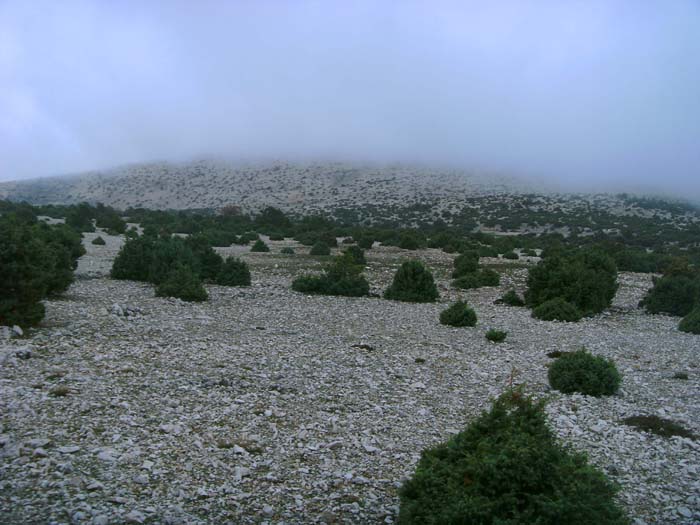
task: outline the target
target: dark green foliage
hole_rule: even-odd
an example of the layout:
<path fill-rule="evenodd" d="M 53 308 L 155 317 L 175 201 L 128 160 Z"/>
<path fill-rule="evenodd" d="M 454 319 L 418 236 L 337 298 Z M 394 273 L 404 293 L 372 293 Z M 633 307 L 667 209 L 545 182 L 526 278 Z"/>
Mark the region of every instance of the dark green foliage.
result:
<path fill-rule="evenodd" d="M 43 223 L 36 223 L 31 216 L 17 216 L 13 213 L 0 217 L 0 325 L 17 325 L 26 327 L 38 324 L 44 318 L 45 308 L 40 301 L 47 296 L 65 291 L 73 280 L 73 271 L 77 264 L 78 257 L 85 253 L 78 234 L 65 225 L 49 226 Z"/>
<path fill-rule="evenodd" d="M 144 281 L 149 281 L 149 270 L 150 262 L 153 256 L 154 249 L 154 239 L 146 236 L 142 236 L 132 239 L 127 239 L 125 243 L 121 248 L 113 263 L 110 275 L 113 279 Z"/>
<path fill-rule="evenodd" d="M 524 256 L 532 257 L 536 257 L 537 255 L 536 251 L 533 249 L 529 248 L 524 250 L 520 253 Z"/>
<path fill-rule="evenodd" d="M 500 282 L 500 275 L 496 271 L 486 268 L 488 269 L 481 269 L 477 271 L 465 274 L 453 281 L 453 285 L 458 288 L 465 289 L 470 289 L 488 286 L 498 286 Z"/>
<path fill-rule="evenodd" d="M 112 208 L 99 203 L 98 203 L 95 208 L 93 213 L 96 220 L 96 225 L 99 227 L 109 231 L 111 235 L 116 235 L 123 234 L 126 229 L 126 224 L 117 211 Z"/>
<path fill-rule="evenodd" d="M 700 305 L 698 305 L 681 320 L 678 327 L 681 331 L 694 334 L 700 334 Z"/>
<path fill-rule="evenodd" d="M 581 312 L 571 303 L 560 297 L 556 297 L 545 302 L 536 307 L 532 311 L 532 316 L 538 319 L 546 321 L 555 321 L 576 322 L 580 320 L 582 316 Z"/>
<path fill-rule="evenodd" d="M 342 240 L 342 244 L 355 244 L 355 239 L 354 241 L 353 237 L 347 237 Z"/>
<path fill-rule="evenodd" d="M 578 351 L 564 354 L 551 365 L 548 372 L 549 384 L 555 389 L 565 393 L 578 392 L 587 395 L 595 396 L 610 395 L 616 393 L 621 382 L 621 376 L 613 362 L 600 356 L 593 356 L 584 349 Z"/>
<path fill-rule="evenodd" d="M 400 489 L 399 525 L 437 525 L 441 524 L 480 525 L 512 525 L 523 524 L 554 525 L 588 525 L 593 523 L 620 525 L 630 523 L 614 500 L 616 489 L 603 473 L 588 464 L 585 456 L 559 445 L 546 423 L 543 404 L 534 402 L 517 391 L 506 393 L 494 402 L 490 412 L 485 412 L 464 430 L 445 443 L 424 451 L 413 475 Z"/>
<path fill-rule="evenodd" d="M 459 300 L 446 309 L 441 312 L 439 319 L 441 324 L 456 327 L 472 327 L 476 325 L 477 319 L 475 311 L 464 301 Z"/>
<path fill-rule="evenodd" d="M 536 267 L 530 269 L 527 283 L 529 287 L 525 293 L 525 300 L 528 306 L 535 308 L 555 298 L 561 298 L 572 304 L 585 316 L 599 313 L 610 305 L 617 288 L 617 270 L 613 259 L 599 249 L 588 249 L 574 252 L 556 253 L 543 259 Z"/>
<path fill-rule="evenodd" d="M 197 302 L 205 301 L 208 297 L 208 295 L 196 273 L 188 266 L 177 263 L 162 282 L 156 288 L 156 296 L 161 297 L 175 297 L 184 301 Z"/>
<path fill-rule="evenodd" d="M 343 251 L 343 254 L 348 257 L 352 260 L 354 264 L 365 266 L 367 261 L 365 257 L 364 252 L 359 246 L 350 246 Z"/>
<path fill-rule="evenodd" d="M 690 313 L 694 306 L 700 303 L 700 275 L 677 274 L 668 274 L 654 280 L 654 285 L 640 302 L 640 306 L 644 307 L 649 314 L 664 313 L 679 316 L 684 316 Z"/>
<path fill-rule="evenodd" d="M 454 261 L 454 269 L 452 275 L 455 279 L 477 271 L 479 261 L 479 257 L 478 253 L 471 251 L 464 253 L 457 256 Z"/>
<path fill-rule="evenodd" d="M 369 294 L 369 282 L 361 275 L 362 267 L 355 264 L 351 257 L 343 254 L 334 259 L 332 263 L 326 266 L 322 275 L 303 275 L 295 279 L 292 283 L 292 289 L 301 293 L 345 296 L 354 297 L 365 296 Z"/>
<path fill-rule="evenodd" d="M 526 305 L 521 297 L 513 290 L 509 290 L 500 298 L 495 301 L 495 304 L 502 304 L 510 306 L 518 307 Z"/>
<path fill-rule="evenodd" d="M 507 332 L 494 329 L 491 329 L 486 332 L 485 336 L 487 340 L 498 343 L 504 341 L 507 335 Z"/>
<path fill-rule="evenodd" d="M 148 270 L 148 276 L 147 280 L 152 283 L 158 285 L 166 279 L 177 263 L 188 268 L 199 276 L 200 265 L 194 253 L 187 243 L 182 238 L 176 237 L 161 237 L 154 241 L 152 245 L 152 253 Z"/>
<path fill-rule="evenodd" d="M 281 254 L 290 255 L 296 254 L 293 248 L 289 247 L 283 247 L 280 251 Z"/>
<path fill-rule="evenodd" d="M 310 251 L 310 255 L 315 256 L 326 256 L 330 255 L 330 247 L 322 241 L 317 241 L 313 246 Z"/>
<path fill-rule="evenodd" d="M 269 240 L 272 241 L 282 241 L 284 240 L 284 236 L 281 234 L 275 233 L 273 233 L 269 235 Z"/>
<path fill-rule="evenodd" d="M 628 417 L 622 420 L 622 423 L 642 431 L 648 432 L 663 437 L 669 437 L 678 436 L 690 439 L 696 439 L 695 435 L 681 425 L 670 420 L 653 415 L 651 416 L 641 415 Z"/>
<path fill-rule="evenodd" d="M 218 274 L 216 277 L 216 284 L 227 286 L 249 286 L 251 283 L 251 275 L 247 264 L 239 259 L 232 257 L 228 257 L 222 265 Z"/>
<path fill-rule="evenodd" d="M 88 203 L 82 203 L 75 206 L 71 207 L 66 215 L 65 220 L 66 224 L 78 232 L 94 232 L 95 230 L 93 223 L 93 219 L 95 215 L 93 208 Z"/>
<path fill-rule="evenodd" d="M 291 227 L 291 222 L 287 216 L 279 209 L 272 207 L 266 207 L 255 219 L 255 224 L 264 227 L 278 229 L 285 229 Z"/>
<path fill-rule="evenodd" d="M 357 246 L 364 250 L 370 250 L 372 247 L 374 242 L 374 238 L 371 236 L 367 235 L 363 235 L 357 239 Z"/>
<path fill-rule="evenodd" d="M 186 239 L 186 243 L 192 252 L 197 262 L 191 267 L 197 268 L 199 276 L 202 280 L 212 280 L 216 279 L 220 272 L 223 264 L 223 260 L 221 256 L 215 252 L 207 237 L 200 235 L 192 235 Z"/>
<path fill-rule="evenodd" d="M 419 260 L 411 260 L 403 263 L 396 273 L 392 283 L 389 288 L 385 291 L 384 296 L 386 299 L 410 302 L 434 302 L 439 296 L 432 274 Z"/>
<path fill-rule="evenodd" d="M 515 252 L 511 250 L 503 254 L 502 257 L 505 259 L 511 260 L 515 260 L 519 259 L 519 255 Z"/>
<path fill-rule="evenodd" d="M 411 250 L 417 250 L 424 245 L 424 238 L 414 230 L 409 230 L 401 233 L 398 243 L 398 247 L 402 249 Z"/>
<path fill-rule="evenodd" d="M 258 239 L 252 246 L 250 251 L 253 252 L 269 252 L 270 248 L 260 239 Z"/>
<path fill-rule="evenodd" d="M 491 257 L 493 258 L 498 257 L 498 251 L 495 249 L 489 246 L 481 246 L 483 247 L 479 247 L 478 252 L 480 257 Z"/>
<path fill-rule="evenodd" d="M 91 243 L 94 245 L 105 245 L 106 243 L 104 239 L 100 236 L 97 236 Z"/>

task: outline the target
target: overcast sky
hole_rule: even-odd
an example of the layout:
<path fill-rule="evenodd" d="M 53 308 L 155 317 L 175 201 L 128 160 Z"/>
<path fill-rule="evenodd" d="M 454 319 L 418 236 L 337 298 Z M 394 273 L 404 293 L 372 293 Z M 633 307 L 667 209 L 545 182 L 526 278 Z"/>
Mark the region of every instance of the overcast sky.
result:
<path fill-rule="evenodd" d="M 328 1 L 83 1 L 0 0 L 0 180 L 59 174 L 156 159 L 183 160 L 197 156 L 358 159 L 364 161 L 448 164 L 488 171 L 551 178 L 579 187 L 647 188 L 700 198 L 700 0 L 566 1 Z"/>

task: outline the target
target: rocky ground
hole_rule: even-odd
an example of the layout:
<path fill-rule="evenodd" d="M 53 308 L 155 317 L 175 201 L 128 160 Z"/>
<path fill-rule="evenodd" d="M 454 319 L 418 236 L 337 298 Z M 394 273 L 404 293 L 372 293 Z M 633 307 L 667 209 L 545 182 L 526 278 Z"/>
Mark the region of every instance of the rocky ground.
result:
<path fill-rule="evenodd" d="M 677 331 L 677 318 L 646 315 L 635 306 L 651 282 L 648 275 L 623 274 L 613 307 L 602 315 L 573 324 L 536 321 L 526 309 L 494 305 L 493 301 L 512 286 L 522 292 L 527 271 L 523 262 L 488 261 L 503 272 L 501 287 L 459 292 L 448 287 L 452 256 L 433 249 L 416 253 L 385 247 L 368 252 L 368 277 L 376 293 L 383 291 L 401 260 L 416 255 L 434 269 L 441 291 L 440 303 L 423 305 L 398 303 L 375 298 L 308 297 L 289 290 L 292 276 L 321 263 L 291 241 L 271 242 L 272 253 L 252 254 L 243 246 L 219 251 L 239 253 L 252 266 L 253 286 L 246 288 L 207 287 L 211 299 L 199 305 L 155 297 L 150 285 L 110 280 L 106 275 L 121 240 L 105 235 L 106 247 L 88 243 L 97 234 L 86 234 L 87 255 L 80 260 L 78 278 L 64 297 L 47 302 L 47 316 L 41 327 L 0 345 L 0 523 L 329 523 L 393 523 L 398 511 L 397 488 L 412 472 L 421 450 L 459 431 L 514 379 L 536 395 L 547 397 L 550 423 L 563 441 L 584 452 L 621 486 L 620 500 L 637 523 L 700 523 L 700 442 L 688 439 L 656 437 L 624 425 L 620 419 L 635 414 L 662 414 L 700 435 L 700 338 Z M 582 347 L 615 360 L 624 376 L 620 394 L 600 399 L 549 391 L 546 380 L 548 352 Z M 459 296 L 469 299 L 480 319 L 475 328 L 448 328 L 437 323 L 440 310 Z M 502 344 L 488 343 L 483 334 L 491 327 L 508 330 L 508 339 Z M 296 246 L 297 256 L 279 255 L 282 246 Z M 676 372 L 688 373 L 688 380 L 673 378 Z"/>

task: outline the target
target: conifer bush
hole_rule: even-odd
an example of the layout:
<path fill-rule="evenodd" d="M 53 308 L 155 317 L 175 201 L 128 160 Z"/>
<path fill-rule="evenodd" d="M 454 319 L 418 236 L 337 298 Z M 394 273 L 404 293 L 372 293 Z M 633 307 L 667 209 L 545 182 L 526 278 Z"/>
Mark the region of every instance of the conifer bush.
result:
<path fill-rule="evenodd" d="M 495 329 L 491 329 L 486 332 L 485 337 L 487 340 L 498 343 L 504 341 L 507 336 L 507 332 Z"/>
<path fill-rule="evenodd" d="M 343 254 L 334 258 L 333 262 L 324 268 L 324 273 L 320 275 L 303 275 L 295 279 L 292 283 L 292 290 L 303 293 L 356 297 L 369 295 L 369 282 L 361 275 L 362 267 L 354 263 L 351 257 Z"/>
<path fill-rule="evenodd" d="M 501 297 L 495 301 L 495 304 L 503 304 L 509 306 L 518 307 L 523 306 L 526 304 L 521 297 L 514 290 L 510 290 Z"/>
<path fill-rule="evenodd" d="M 465 275 L 476 272 L 478 268 L 479 258 L 478 253 L 471 251 L 458 255 L 453 262 L 454 266 L 452 277 L 456 279 Z"/>
<path fill-rule="evenodd" d="M 325 243 L 321 241 L 317 241 L 312 247 L 309 253 L 313 256 L 326 256 L 330 255 L 330 247 Z"/>
<path fill-rule="evenodd" d="M 511 251 L 508 251 L 502 255 L 503 258 L 509 260 L 517 260 L 519 259 L 519 255 L 514 251 L 510 250 Z"/>
<path fill-rule="evenodd" d="M 217 285 L 228 286 L 249 286 L 251 283 L 251 276 L 249 268 L 245 262 L 233 257 L 228 257 L 222 265 L 215 281 Z"/>
<path fill-rule="evenodd" d="M 621 376 L 613 362 L 601 356 L 593 356 L 584 349 L 578 351 L 562 354 L 560 358 L 550 365 L 548 376 L 551 387 L 564 393 L 578 392 L 587 395 L 599 397 L 605 395 L 613 395 L 618 391 L 621 380 Z"/>
<path fill-rule="evenodd" d="M 343 254 L 351 259 L 353 262 L 355 264 L 363 266 L 367 263 L 364 252 L 359 246 L 350 246 L 343 251 Z"/>
<path fill-rule="evenodd" d="M 363 235 L 357 239 L 357 246 L 364 250 L 368 250 L 372 249 L 374 242 L 374 238 L 368 235 Z"/>
<path fill-rule="evenodd" d="M 492 286 L 498 286 L 500 282 L 500 275 L 496 271 L 487 268 L 464 274 L 453 281 L 453 285 L 458 288 L 465 289 L 469 289 Z"/>
<path fill-rule="evenodd" d="M 639 303 L 649 313 L 655 314 L 662 313 L 678 316 L 684 316 L 690 313 L 696 304 L 700 304 L 700 275 L 686 274 L 667 274 L 654 280 L 654 285 Z"/>
<path fill-rule="evenodd" d="M 516 390 L 504 394 L 493 402 L 492 410 L 483 413 L 464 430 L 444 443 L 423 451 L 414 474 L 400 489 L 399 525 L 452 524 L 496 525 L 536 523 L 540 525 L 587 525 L 593 523 L 609 525 L 622 525 L 630 522 L 614 500 L 617 489 L 602 472 L 587 463 L 586 456 L 560 445 L 547 425 L 543 402 L 535 402 Z"/>
<path fill-rule="evenodd" d="M 177 263 L 162 282 L 156 287 L 156 296 L 161 297 L 173 297 L 190 302 L 199 302 L 207 300 L 208 295 L 201 282 L 198 276 L 190 267 Z"/>
<path fill-rule="evenodd" d="M 289 247 L 283 247 L 280 251 L 281 254 L 290 255 L 291 255 L 295 254 L 295 250 L 293 248 Z"/>
<path fill-rule="evenodd" d="M 678 327 L 681 331 L 694 334 L 700 334 L 700 305 L 698 305 L 681 320 Z"/>
<path fill-rule="evenodd" d="M 527 282 L 528 288 L 525 294 L 525 303 L 533 309 L 553 299 L 560 298 L 574 306 L 582 316 L 589 316 L 600 312 L 609 307 L 617 289 L 617 269 L 612 258 L 599 249 L 587 249 L 570 252 L 555 251 L 539 262 L 537 266 L 530 269 Z"/>
<path fill-rule="evenodd" d="M 100 236 L 99 236 L 94 239 L 93 239 L 91 243 L 94 245 L 105 245 L 106 243 L 104 239 Z"/>
<path fill-rule="evenodd" d="M 270 249 L 265 242 L 260 239 L 257 239 L 251 248 L 251 252 L 268 252 L 271 250 Z"/>
<path fill-rule="evenodd" d="M 556 297 L 541 304 L 532 310 L 532 317 L 546 321 L 553 321 L 576 322 L 582 318 L 581 312 L 571 303 L 560 297 Z"/>
<path fill-rule="evenodd" d="M 475 312 L 465 301 L 459 300 L 440 313 L 439 319 L 441 324 L 456 327 L 472 327 L 476 325 L 477 321 L 477 316 Z"/>
<path fill-rule="evenodd" d="M 410 302 L 433 302 L 440 296 L 434 281 L 432 273 L 419 260 L 410 260 L 403 263 L 396 273 L 392 283 L 383 295 L 386 299 Z"/>

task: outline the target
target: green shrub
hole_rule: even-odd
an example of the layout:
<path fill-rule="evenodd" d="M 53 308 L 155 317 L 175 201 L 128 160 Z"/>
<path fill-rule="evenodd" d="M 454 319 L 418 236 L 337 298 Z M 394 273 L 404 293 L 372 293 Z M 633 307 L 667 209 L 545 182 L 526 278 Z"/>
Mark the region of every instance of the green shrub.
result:
<path fill-rule="evenodd" d="M 110 274 L 112 278 L 122 280 L 149 281 L 149 268 L 150 262 L 153 256 L 154 240 L 145 236 L 127 239 L 114 260 Z"/>
<path fill-rule="evenodd" d="M 561 298 L 575 306 L 580 313 L 586 316 L 599 313 L 610 305 L 617 288 L 617 270 L 613 259 L 599 249 L 589 249 L 572 252 L 558 252 L 546 257 L 534 267 L 530 269 L 527 282 L 528 288 L 525 294 L 526 305 L 535 308 L 555 298 Z"/>
<path fill-rule="evenodd" d="M 340 255 L 335 258 L 332 263 L 326 266 L 322 275 L 303 275 L 295 279 L 292 283 L 292 290 L 303 293 L 356 297 L 369 295 L 369 282 L 361 275 L 362 267 L 354 263 L 350 256 Z"/>
<path fill-rule="evenodd" d="M 491 286 L 498 286 L 500 282 L 500 275 L 495 271 L 491 269 L 481 269 L 477 271 L 465 274 L 453 281 L 453 285 L 458 288 L 465 289 L 470 289 Z"/>
<path fill-rule="evenodd" d="M 664 313 L 679 316 L 684 316 L 690 313 L 696 304 L 700 304 L 700 276 L 681 274 L 668 274 L 654 280 L 654 285 L 640 302 L 640 306 L 644 307 L 649 314 Z"/>
<path fill-rule="evenodd" d="M 106 243 L 104 239 L 100 236 L 99 236 L 94 239 L 93 239 L 91 243 L 94 245 L 105 245 Z"/>
<path fill-rule="evenodd" d="M 350 246 L 343 251 L 344 255 L 349 257 L 353 262 L 354 264 L 363 266 L 367 263 L 364 252 L 359 246 Z"/>
<path fill-rule="evenodd" d="M 598 397 L 604 395 L 611 395 L 617 392 L 621 381 L 621 376 L 613 362 L 600 356 L 594 356 L 582 349 L 578 351 L 564 354 L 551 365 L 548 372 L 548 377 L 551 387 L 564 393 L 578 392 L 584 394 Z"/>
<path fill-rule="evenodd" d="M 148 269 L 148 282 L 158 285 L 165 280 L 176 265 L 187 266 L 192 271 L 199 276 L 200 265 L 193 251 L 185 241 L 179 237 L 166 237 L 161 237 L 153 241 L 150 262 Z M 141 265 L 145 262 L 141 260 Z"/>
<path fill-rule="evenodd" d="M 284 240 L 284 236 L 281 234 L 277 233 L 273 233 L 269 235 L 269 240 L 272 241 L 282 241 Z"/>
<path fill-rule="evenodd" d="M 495 249 L 489 246 L 483 246 L 479 247 L 478 252 L 480 257 L 489 257 L 493 258 L 498 257 L 498 251 Z"/>
<path fill-rule="evenodd" d="M 291 255 L 295 254 L 295 250 L 293 248 L 289 247 L 285 247 L 280 250 L 280 254 Z"/>
<path fill-rule="evenodd" d="M 678 327 L 681 331 L 694 334 L 700 334 L 700 305 L 697 306 L 681 320 Z"/>
<path fill-rule="evenodd" d="M 475 311 L 464 301 L 459 300 L 440 313 L 439 319 L 441 324 L 456 327 L 472 327 L 476 325 L 477 319 Z"/>
<path fill-rule="evenodd" d="M 498 343 L 504 341 L 507 335 L 507 332 L 494 329 L 491 329 L 486 332 L 485 336 L 487 340 Z"/>
<path fill-rule="evenodd" d="M 365 234 L 357 239 L 357 246 L 364 250 L 368 250 L 372 249 L 374 242 L 374 238 Z"/>
<path fill-rule="evenodd" d="M 546 321 L 555 321 L 576 322 L 580 320 L 582 316 L 581 312 L 571 303 L 560 297 L 556 297 L 541 304 L 532 310 L 532 316 L 538 319 Z"/>
<path fill-rule="evenodd" d="M 417 231 L 413 230 L 408 230 L 410 231 L 405 231 L 400 234 L 398 242 L 398 247 L 402 249 L 409 250 L 417 250 L 421 248 L 424 244 L 424 238 Z"/>
<path fill-rule="evenodd" d="M 391 284 L 384 294 L 386 299 L 410 302 L 434 302 L 439 296 L 432 274 L 419 260 L 411 260 L 403 263 L 397 271 Z"/>
<path fill-rule="evenodd" d="M 503 254 L 502 256 L 504 259 L 513 260 L 517 260 L 519 259 L 519 255 L 515 252 L 511 250 Z"/>
<path fill-rule="evenodd" d="M 346 237 L 342 240 L 342 244 L 355 244 L 355 239 L 354 241 L 353 237 Z"/>
<path fill-rule="evenodd" d="M 251 248 L 250 252 L 268 252 L 271 250 L 270 249 L 265 242 L 260 239 L 257 239 Z"/>
<path fill-rule="evenodd" d="M 464 253 L 457 256 L 454 261 L 454 269 L 452 275 L 455 279 L 460 277 L 478 271 L 479 256 L 476 252 L 470 251 L 471 252 Z"/>
<path fill-rule="evenodd" d="M 208 238 L 201 235 L 193 235 L 187 238 L 185 242 L 192 252 L 196 261 L 196 266 L 199 276 L 202 280 L 215 280 L 221 270 L 223 263 L 223 259 L 213 248 Z"/>
<path fill-rule="evenodd" d="M 616 489 L 603 473 L 588 464 L 585 456 L 559 444 L 547 425 L 543 403 L 536 403 L 516 391 L 504 394 L 494 402 L 490 412 L 484 412 L 464 430 L 445 443 L 423 451 L 413 477 L 403 484 L 399 492 L 400 500 L 399 525 L 450 524 L 498 525 L 536 523 L 540 525 L 586 525 L 593 523 L 620 525 L 630 523 L 614 499 Z"/>
<path fill-rule="evenodd" d="M 233 257 L 228 257 L 223 263 L 215 281 L 217 285 L 230 286 L 249 286 L 251 283 L 251 276 L 248 265 L 245 262 Z"/>
<path fill-rule="evenodd" d="M 161 297 L 175 297 L 185 301 L 198 302 L 204 301 L 209 297 L 196 273 L 189 267 L 178 263 L 174 267 L 167 275 L 165 279 L 156 287 L 156 296 Z"/>
<path fill-rule="evenodd" d="M 322 241 L 317 241 L 313 246 L 310 251 L 310 255 L 315 256 L 326 256 L 330 255 L 330 247 Z"/>
<path fill-rule="evenodd" d="M 518 307 L 526 305 L 521 297 L 513 290 L 509 290 L 500 298 L 495 301 L 495 304 L 502 304 L 510 306 Z"/>

